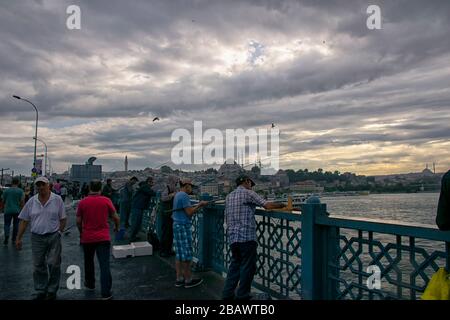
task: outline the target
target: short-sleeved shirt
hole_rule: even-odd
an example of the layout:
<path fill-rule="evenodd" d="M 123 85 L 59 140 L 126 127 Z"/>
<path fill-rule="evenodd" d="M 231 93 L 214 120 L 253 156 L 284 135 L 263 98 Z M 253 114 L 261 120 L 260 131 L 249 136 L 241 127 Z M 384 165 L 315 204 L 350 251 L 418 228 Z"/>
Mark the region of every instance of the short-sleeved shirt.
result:
<path fill-rule="evenodd" d="M 13 188 L 6 189 L 3 193 L 2 197 L 4 204 L 4 213 L 7 214 L 19 214 L 21 210 L 21 201 L 24 200 L 24 195 L 25 197 L 23 190 L 17 187 L 11 187 Z"/>
<path fill-rule="evenodd" d="M 59 229 L 61 220 L 66 218 L 65 207 L 62 198 L 54 193 L 50 193 L 50 196 L 47 202 L 43 206 L 40 201 L 37 194 L 29 199 L 23 208 L 19 215 L 19 219 L 29 221 L 31 226 L 31 232 L 40 235 L 57 232 Z"/>
<path fill-rule="evenodd" d="M 109 224 L 108 223 L 108 217 L 116 212 L 115 208 L 110 199 L 104 196 L 98 195 L 91 195 L 81 200 L 78 205 L 76 215 L 81 218 L 82 224 L 82 230 L 80 242 L 83 243 L 90 243 L 107 241 L 111 241 Z"/>
<path fill-rule="evenodd" d="M 173 210 L 172 218 L 174 223 L 182 224 L 186 224 L 191 223 L 191 217 L 188 216 L 184 210 L 184 208 L 192 207 L 191 200 L 186 192 L 180 191 L 181 192 L 177 192 L 173 200 Z"/>
<path fill-rule="evenodd" d="M 225 216 L 227 228 L 227 232 L 229 244 L 232 244 L 236 242 L 256 241 L 256 222 L 254 214 L 255 212 L 256 206 L 263 206 L 267 203 L 263 198 L 253 191 L 240 186 L 232 192 L 226 197 Z"/>

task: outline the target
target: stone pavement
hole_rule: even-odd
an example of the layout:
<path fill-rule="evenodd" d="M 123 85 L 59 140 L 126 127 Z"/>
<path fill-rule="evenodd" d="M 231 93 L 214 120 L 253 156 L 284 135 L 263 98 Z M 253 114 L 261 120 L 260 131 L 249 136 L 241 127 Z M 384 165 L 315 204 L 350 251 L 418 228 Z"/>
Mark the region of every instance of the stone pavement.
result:
<path fill-rule="evenodd" d="M 111 256 L 111 269 L 113 280 L 113 294 L 115 300 L 213 300 L 220 299 L 221 291 L 223 287 L 223 278 L 215 272 L 202 272 L 195 275 L 204 279 L 204 283 L 197 287 L 188 289 L 174 287 L 175 274 L 174 265 L 175 261 L 173 257 L 166 259 L 160 258 L 157 252 L 152 256 L 139 257 L 120 259 L 116 259 Z M 29 226 L 24 238 L 23 250 L 18 252 L 11 243 L 7 246 L 3 246 L 3 214 L 0 214 L 0 300 L 31 300 L 34 293 L 32 274 L 31 248 Z M 87 291 L 82 288 L 71 290 L 67 288 L 66 281 L 71 274 L 65 273 L 69 265 L 78 265 L 81 269 L 82 279 L 81 283 L 83 283 L 84 272 L 82 248 L 79 244 L 79 234 L 75 224 L 75 212 L 72 208 L 67 207 L 68 220 L 67 227 L 74 226 L 62 238 L 62 261 L 60 289 L 58 293 L 58 300 L 94 300 L 100 298 L 100 278 L 98 264 L 96 260 L 96 292 Z"/>

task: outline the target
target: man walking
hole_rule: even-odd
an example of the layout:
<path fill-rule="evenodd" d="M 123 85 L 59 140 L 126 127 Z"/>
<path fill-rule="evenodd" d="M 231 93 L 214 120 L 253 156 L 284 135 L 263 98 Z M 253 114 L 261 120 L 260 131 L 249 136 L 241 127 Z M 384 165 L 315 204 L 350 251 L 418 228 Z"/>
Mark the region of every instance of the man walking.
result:
<path fill-rule="evenodd" d="M 121 229 L 124 229 L 129 227 L 129 220 L 131 208 L 131 203 L 133 192 L 133 185 L 139 180 L 135 177 L 132 177 L 125 185 L 120 191 L 120 213 Z"/>
<path fill-rule="evenodd" d="M 37 293 L 36 298 L 38 300 L 46 299 L 51 300 L 56 299 L 56 294 L 60 284 L 61 246 L 61 236 L 66 224 L 66 216 L 64 204 L 60 196 L 50 192 L 49 183 L 48 179 L 44 177 L 40 177 L 35 180 L 35 185 L 38 192 L 35 196 L 31 197 L 25 205 L 19 215 L 20 222 L 18 235 L 16 241 L 16 249 L 22 250 L 22 238 L 28 225 L 31 224 L 31 240 L 33 264 L 33 272 L 34 286 Z"/>
<path fill-rule="evenodd" d="M 192 192 L 193 185 L 191 179 L 182 179 L 180 182 L 180 192 L 177 192 L 173 200 L 173 213 L 172 217 L 173 221 L 173 236 L 175 245 L 176 257 L 176 281 L 175 286 L 180 287 L 191 288 L 200 285 L 204 279 L 192 278 L 191 270 L 192 254 L 193 254 L 192 243 L 191 220 L 193 215 L 201 208 L 207 205 L 208 201 L 200 201 L 196 206 L 192 206 L 189 196 Z"/>
<path fill-rule="evenodd" d="M 439 229 L 445 231 L 450 230 L 450 170 L 442 177 L 441 186 L 441 190 L 438 204 L 436 220 L 436 223 Z"/>
<path fill-rule="evenodd" d="M 12 180 L 12 187 L 5 190 L 1 197 L 3 201 L 4 205 L 4 245 L 8 245 L 10 233 L 10 228 L 11 222 L 13 223 L 12 242 L 14 244 L 16 240 L 18 230 L 19 222 L 19 214 L 21 210 L 24 205 L 24 201 L 25 195 L 22 189 L 18 187 L 19 183 L 19 179 L 15 176 Z"/>
<path fill-rule="evenodd" d="M 81 242 L 84 252 L 85 280 L 84 286 L 89 290 L 95 290 L 95 276 L 94 257 L 96 254 L 100 267 L 100 273 L 101 291 L 102 299 L 107 300 L 112 298 L 112 278 L 110 270 L 110 253 L 111 241 L 108 218 L 111 218 L 114 222 L 114 232 L 118 231 L 120 221 L 115 209 L 110 199 L 100 194 L 102 186 L 101 181 L 97 180 L 90 181 L 90 192 L 88 196 L 79 202 L 77 210 L 76 219 L 77 226 L 81 236 Z"/>
<path fill-rule="evenodd" d="M 257 251 L 255 210 L 257 205 L 268 209 L 273 209 L 282 208 L 286 205 L 279 203 L 267 202 L 255 192 L 251 190 L 255 183 L 247 176 L 244 175 L 237 178 L 236 183 L 238 187 L 226 197 L 225 215 L 228 240 L 231 248 L 232 257 L 222 295 L 223 300 L 250 300 L 251 285 L 256 271 Z M 236 293 L 234 292 L 239 282 L 239 286 Z"/>
<path fill-rule="evenodd" d="M 165 189 L 161 194 L 162 210 L 161 219 L 162 217 L 162 225 L 161 246 L 160 257 L 168 257 L 174 255 L 173 246 L 173 222 L 172 218 L 173 200 L 177 190 L 176 189 L 177 187 L 178 177 L 174 175 L 170 175 Z"/>
<path fill-rule="evenodd" d="M 141 228 L 144 210 L 148 210 L 150 205 L 151 198 L 157 194 L 152 190 L 153 182 L 153 177 L 148 177 L 147 179 L 139 184 L 139 187 L 132 199 L 131 204 L 131 226 L 129 232 L 129 239 L 131 243 L 137 241 L 137 235 Z"/>

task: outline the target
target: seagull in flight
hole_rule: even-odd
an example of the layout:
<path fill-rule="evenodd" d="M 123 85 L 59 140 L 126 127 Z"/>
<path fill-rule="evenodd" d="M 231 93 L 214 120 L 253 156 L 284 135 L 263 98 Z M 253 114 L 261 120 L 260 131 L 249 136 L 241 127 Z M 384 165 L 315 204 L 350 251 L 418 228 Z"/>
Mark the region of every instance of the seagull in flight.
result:
<path fill-rule="evenodd" d="M 156 116 L 153 120 L 153 122 L 158 121 L 156 120 L 161 120 L 157 117 Z"/>

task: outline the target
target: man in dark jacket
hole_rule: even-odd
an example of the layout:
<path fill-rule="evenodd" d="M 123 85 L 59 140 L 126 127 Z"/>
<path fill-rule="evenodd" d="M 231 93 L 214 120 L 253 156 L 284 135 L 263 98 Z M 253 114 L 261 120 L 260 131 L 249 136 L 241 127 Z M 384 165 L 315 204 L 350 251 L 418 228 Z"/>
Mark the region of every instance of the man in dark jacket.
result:
<path fill-rule="evenodd" d="M 445 231 L 450 230 L 450 169 L 443 177 L 441 183 L 441 191 L 438 204 L 436 220 L 436 223 L 439 229 Z"/>
<path fill-rule="evenodd" d="M 131 203 L 133 191 L 133 185 L 139 180 L 135 177 L 132 177 L 125 185 L 120 191 L 120 225 L 121 229 L 124 229 L 129 227 L 129 220 L 131 207 Z"/>
<path fill-rule="evenodd" d="M 113 188 L 112 183 L 112 179 L 108 178 L 106 181 L 106 185 L 103 188 L 101 194 L 104 196 L 109 198 L 112 202 L 117 211 L 119 211 L 119 204 L 118 199 L 119 201 L 117 194 L 117 190 Z"/>
<path fill-rule="evenodd" d="M 107 197 L 111 200 L 112 200 L 113 193 L 116 191 L 112 186 L 112 179 L 108 178 L 105 185 L 102 190 L 101 195 Z"/>
<path fill-rule="evenodd" d="M 168 257 L 176 254 L 175 253 L 172 248 L 173 246 L 173 221 L 172 219 L 173 199 L 177 191 L 177 184 L 179 181 L 178 177 L 174 175 L 170 175 L 165 189 L 162 193 L 161 196 L 162 213 L 161 214 L 162 225 L 161 246 L 160 257 Z"/>
<path fill-rule="evenodd" d="M 157 194 L 152 190 L 153 182 L 153 177 L 148 177 L 147 179 L 139 184 L 139 187 L 135 194 L 132 198 L 131 205 L 131 226 L 129 232 L 129 238 L 131 243 L 137 240 L 137 234 L 141 228 L 143 215 L 144 210 L 148 210 L 150 205 L 151 198 Z"/>

